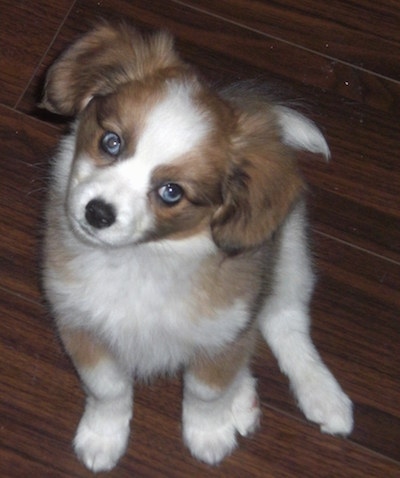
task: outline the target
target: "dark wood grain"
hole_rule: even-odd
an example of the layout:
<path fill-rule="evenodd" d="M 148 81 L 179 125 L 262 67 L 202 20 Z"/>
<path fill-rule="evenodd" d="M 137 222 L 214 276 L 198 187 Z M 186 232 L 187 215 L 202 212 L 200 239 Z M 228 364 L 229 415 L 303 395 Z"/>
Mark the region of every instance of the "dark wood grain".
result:
<path fill-rule="evenodd" d="M 0 182 L 0 197 L 1 235 L 2 239 L 0 245 L 0 287 L 5 287 L 19 294 L 28 295 L 33 294 L 36 299 L 40 295 L 38 282 L 39 272 L 39 246 L 43 213 L 43 204 L 47 182 L 49 159 L 56 142 L 59 138 L 59 133 L 57 129 L 2 106 L 0 106 L 0 140 L 2 147 L 2 152 Z"/>
<path fill-rule="evenodd" d="M 240 0 L 213 2 L 207 0 L 165 1 L 92 0 L 20 2 L 0 1 L 0 253 L 0 476 L 15 478 L 34 476 L 54 478 L 93 477 L 75 458 L 70 444 L 83 407 L 84 397 L 72 365 L 63 352 L 40 292 L 40 241 L 44 200 L 50 159 L 66 122 L 36 109 L 45 70 L 63 48 L 100 18 L 130 20 L 141 29 L 168 28 L 177 36 L 177 48 L 211 81 L 219 83 L 254 77 L 280 83 L 287 96 L 295 99 L 326 133 L 332 152 L 331 163 L 302 154 L 301 167 L 309 186 L 308 196 L 318 282 L 312 306 L 314 339 L 324 359 L 355 403 L 355 430 L 348 440 L 322 435 L 315 426 L 307 422 L 296 406 L 286 381 L 266 345 L 260 340 L 254 362 L 263 413 L 262 427 L 251 439 L 240 439 L 240 450 L 215 469 L 192 460 L 181 439 L 181 384 L 180 377 L 137 386 L 133 430 L 128 451 L 110 477 L 296 477 L 400 477 L 400 319 L 400 169 L 399 165 L 400 125 L 398 119 L 400 59 L 399 55 L 398 6 L 388 0 L 378 3 L 366 0 L 320 4 L 315 2 Z"/>
<path fill-rule="evenodd" d="M 239 0 L 223 0 L 216 2 L 209 0 L 182 0 L 175 3 L 187 5 L 224 18 L 296 45 L 345 62 L 395 80 L 399 80 L 400 74 L 399 65 L 397 60 L 400 54 L 400 34 L 398 26 L 400 22 L 400 12 L 395 3 L 389 0 L 384 0 L 378 3 L 371 1 L 359 0 L 348 2 L 337 0 L 322 4 L 314 0 L 300 3 L 293 0 L 268 2 L 260 0 L 250 0 L 244 3 Z"/>
<path fill-rule="evenodd" d="M 305 3 L 287 0 L 271 2 L 260 0 L 252 0 L 245 2 L 241 0 L 224 0 L 217 2 L 210 0 L 183 0 L 176 3 L 193 7 L 211 15 L 215 15 L 228 21 L 265 34 L 269 38 L 291 44 L 298 49 L 317 53 L 326 59 L 325 67 L 319 71 L 326 74 L 325 81 L 330 79 L 330 87 L 348 97 L 346 90 L 355 95 L 358 90 L 358 99 L 379 107 L 396 107 L 398 100 L 400 73 L 398 58 L 400 54 L 400 11 L 397 4 L 388 0 L 381 2 L 367 2 L 363 0 L 350 2 L 334 1 L 321 3 L 314 0 Z"/>
<path fill-rule="evenodd" d="M 2 86 L 0 90 L 0 102 L 11 106 L 15 106 L 28 85 L 30 80 L 52 41 L 71 5 L 70 0 L 59 0 L 55 2 L 48 0 L 36 0 L 32 2 L 17 2 L 10 0 L 1 0 L 0 29 L 0 81 Z"/>

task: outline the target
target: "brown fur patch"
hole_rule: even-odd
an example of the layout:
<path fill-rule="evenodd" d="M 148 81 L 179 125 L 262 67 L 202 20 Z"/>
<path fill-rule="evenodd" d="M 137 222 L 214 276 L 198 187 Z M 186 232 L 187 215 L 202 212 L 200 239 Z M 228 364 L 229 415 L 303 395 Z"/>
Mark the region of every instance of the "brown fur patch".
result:
<path fill-rule="evenodd" d="M 196 305 L 196 315 L 193 320 L 203 317 L 213 317 L 217 311 L 233 305 L 236 300 L 240 299 L 249 304 L 248 317 L 249 323 L 252 319 L 257 311 L 253 308 L 253 304 L 257 304 L 257 300 L 260 290 L 264 289 L 267 285 L 265 275 L 264 265 L 268 260 L 268 252 L 269 248 L 266 246 L 257 250 L 248 251 L 233 257 L 228 257 L 221 253 L 220 256 L 212 257 L 204 262 L 200 269 L 193 286 L 193 299 Z"/>
<path fill-rule="evenodd" d="M 142 80 L 160 70 L 167 68 L 182 67 L 183 62 L 179 60 L 173 49 L 173 40 L 167 33 L 159 33 L 152 36 L 147 41 L 132 28 L 126 25 L 110 26 L 106 24 L 100 24 L 96 29 L 85 35 L 71 46 L 50 69 L 47 75 L 44 97 L 41 106 L 59 114 L 70 115 L 75 115 L 84 109 L 93 96 L 99 95 L 103 96 L 112 93 L 117 86 L 133 80 Z"/>
<path fill-rule="evenodd" d="M 65 328 L 60 328 L 60 336 L 66 350 L 77 368 L 88 368 L 93 367 L 106 358 L 110 358 L 110 353 L 105 345 L 92 335 L 84 330 L 73 330 Z"/>
<path fill-rule="evenodd" d="M 212 388 L 222 390 L 228 387 L 232 382 L 241 368 L 246 365 L 250 358 L 254 348 L 256 333 L 254 327 L 251 327 L 242 334 L 234 344 L 230 344 L 228 348 L 216 356 L 211 357 L 201 356 L 192 365 L 189 370 L 196 378 Z"/>

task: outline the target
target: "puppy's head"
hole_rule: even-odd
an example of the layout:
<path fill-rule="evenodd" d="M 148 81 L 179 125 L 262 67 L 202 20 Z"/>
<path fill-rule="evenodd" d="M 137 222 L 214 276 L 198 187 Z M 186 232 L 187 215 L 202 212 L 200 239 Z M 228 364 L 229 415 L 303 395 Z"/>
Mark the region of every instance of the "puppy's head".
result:
<path fill-rule="evenodd" d="M 244 92 L 221 95 L 210 90 L 177 55 L 170 36 L 162 33 L 145 40 L 129 27 L 112 27 L 103 25 L 77 41 L 49 70 L 42 106 L 54 112 L 77 117 L 74 148 L 74 156 L 65 192 L 66 209 L 74 231 L 86 242 L 111 247 L 122 246 L 150 240 L 175 239 L 201 234 L 210 235 L 218 247 L 228 253 L 236 253 L 263 243 L 279 226 L 303 189 L 292 153 L 294 147 L 328 154 L 324 138 L 312 122 L 291 110 L 251 98 Z"/>

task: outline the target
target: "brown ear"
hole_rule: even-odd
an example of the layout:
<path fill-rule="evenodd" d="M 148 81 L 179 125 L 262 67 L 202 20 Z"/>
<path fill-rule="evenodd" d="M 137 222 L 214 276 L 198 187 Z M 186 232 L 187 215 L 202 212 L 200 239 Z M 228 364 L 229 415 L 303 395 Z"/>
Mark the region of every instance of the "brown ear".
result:
<path fill-rule="evenodd" d="M 213 238 L 217 245 L 229 254 L 234 254 L 261 244 L 269 238 L 282 222 L 303 188 L 303 183 L 298 173 L 296 165 L 290 150 L 281 142 L 280 134 L 272 116 L 268 118 L 265 114 L 252 116 L 243 115 L 239 122 L 239 132 L 234 141 L 233 157 L 228 169 L 222 188 L 223 203 L 217 210 L 211 222 L 211 227 Z"/>
<path fill-rule="evenodd" d="M 48 71 L 46 81 L 43 100 L 40 106 L 56 113 L 71 116 L 81 112 L 95 95 L 105 95 L 115 91 L 117 86 L 132 80 L 141 78 L 155 69 L 173 66 L 179 61 L 173 50 L 173 42 L 171 37 L 165 33 L 156 34 L 147 42 L 133 29 L 125 25 L 113 26 L 102 24 L 73 44 Z"/>

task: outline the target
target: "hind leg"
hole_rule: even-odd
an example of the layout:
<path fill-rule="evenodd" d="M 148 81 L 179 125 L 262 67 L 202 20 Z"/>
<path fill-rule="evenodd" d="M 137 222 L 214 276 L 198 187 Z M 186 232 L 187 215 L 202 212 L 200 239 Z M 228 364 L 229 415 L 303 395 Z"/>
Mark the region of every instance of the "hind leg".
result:
<path fill-rule="evenodd" d="M 287 375 L 300 407 L 308 419 L 319 424 L 323 432 L 346 435 L 350 433 L 353 426 L 352 403 L 322 360 L 311 340 L 310 334 L 309 303 L 314 281 L 306 242 L 304 213 L 301 204 L 290 216 L 282 229 L 280 248 L 277 262 L 274 289 L 271 297 L 265 306 L 260 318 L 260 327 L 263 335 L 277 359 L 281 370 Z"/>
<path fill-rule="evenodd" d="M 309 319 L 303 311 L 296 309 L 287 309 L 273 312 L 263 324 L 263 334 L 277 359 L 281 369 L 288 377 L 294 394 L 302 411 L 308 419 L 320 425 L 322 431 L 327 433 L 348 435 L 351 431 L 353 426 L 352 409 L 351 401 L 343 391 L 332 374 L 323 362 L 310 338 L 307 323 Z"/>

